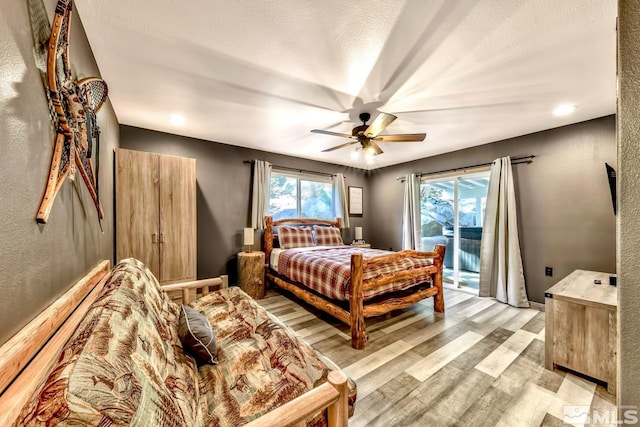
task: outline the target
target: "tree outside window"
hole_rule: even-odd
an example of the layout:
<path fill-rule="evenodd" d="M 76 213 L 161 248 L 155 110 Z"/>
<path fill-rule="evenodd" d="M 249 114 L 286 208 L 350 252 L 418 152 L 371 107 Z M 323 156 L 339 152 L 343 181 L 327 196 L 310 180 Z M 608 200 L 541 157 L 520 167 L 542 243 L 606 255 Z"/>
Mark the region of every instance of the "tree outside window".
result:
<path fill-rule="evenodd" d="M 271 172 L 269 213 L 274 219 L 293 218 L 310 218 L 331 219 L 335 218 L 333 194 L 333 183 L 331 178 L 325 179 L 320 178 L 316 180 L 301 174 Z"/>

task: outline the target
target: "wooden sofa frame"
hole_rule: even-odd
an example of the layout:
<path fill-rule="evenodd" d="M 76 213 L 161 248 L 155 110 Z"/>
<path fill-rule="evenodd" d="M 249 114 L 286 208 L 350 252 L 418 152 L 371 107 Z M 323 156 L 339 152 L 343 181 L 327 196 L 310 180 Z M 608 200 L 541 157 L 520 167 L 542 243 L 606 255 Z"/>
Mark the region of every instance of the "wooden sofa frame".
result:
<path fill-rule="evenodd" d="M 351 255 L 351 284 L 348 311 L 337 302 L 313 293 L 300 284 L 291 281 L 272 272 L 268 263 L 274 244 L 275 235 L 274 227 L 284 225 L 302 225 L 323 224 L 340 228 L 340 218 L 333 220 L 292 218 L 276 220 L 266 215 L 265 220 L 264 246 L 267 263 L 265 267 L 267 280 L 288 291 L 317 308 L 326 312 L 351 327 L 352 347 L 356 349 L 363 349 L 368 339 L 365 322 L 366 318 L 383 315 L 395 310 L 410 306 L 423 299 L 433 297 L 435 312 L 444 312 L 444 295 L 442 281 L 442 273 L 445 250 L 445 245 L 436 245 L 435 250 L 424 252 L 407 250 L 363 260 L 361 252 Z M 415 278 L 426 273 L 431 274 L 433 286 L 429 288 L 415 288 L 411 293 L 402 295 L 395 293 L 381 299 L 376 297 L 375 303 L 364 301 L 364 292 L 383 286 L 398 280 Z M 420 258 L 431 258 L 434 264 L 424 268 L 408 270 L 363 281 L 363 273 L 367 268 L 393 262 L 405 257 Z"/>
<path fill-rule="evenodd" d="M 15 335 L 0 347 L 0 426 L 13 425 L 28 400 L 42 385 L 57 360 L 64 345 L 72 335 L 90 307 L 99 295 L 110 275 L 110 262 L 106 260 L 101 262 L 92 270 Z M 248 424 L 253 427 L 304 426 L 306 418 L 321 410 L 327 408 L 329 427 L 347 427 L 348 411 L 348 397 L 347 376 L 341 371 L 331 371 L 328 377 L 328 382 L 269 412 Z M 224 288 L 228 287 L 228 279 L 225 275 L 215 278 L 161 286 L 166 292 L 181 291 L 185 303 L 189 303 L 191 290 L 201 290 L 202 295 L 208 294 L 211 289 Z"/>

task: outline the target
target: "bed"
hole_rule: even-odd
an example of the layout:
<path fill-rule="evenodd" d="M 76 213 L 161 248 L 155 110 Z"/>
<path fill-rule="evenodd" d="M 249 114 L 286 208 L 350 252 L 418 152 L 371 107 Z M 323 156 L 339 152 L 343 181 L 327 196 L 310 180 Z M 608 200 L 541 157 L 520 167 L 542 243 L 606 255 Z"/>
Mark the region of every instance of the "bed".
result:
<path fill-rule="evenodd" d="M 266 278 L 268 282 L 290 292 L 310 304 L 350 326 L 353 348 L 363 349 L 367 341 L 365 319 L 386 314 L 392 311 L 410 306 L 423 299 L 433 297 L 435 312 L 444 312 L 444 297 L 442 283 L 442 273 L 445 245 L 437 245 L 433 251 L 423 252 L 411 250 L 392 252 L 352 247 L 344 244 L 339 236 L 340 219 L 332 220 L 297 218 L 274 220 L 268 215 L 265 219 L 264 248 L 267 263 Z"/>

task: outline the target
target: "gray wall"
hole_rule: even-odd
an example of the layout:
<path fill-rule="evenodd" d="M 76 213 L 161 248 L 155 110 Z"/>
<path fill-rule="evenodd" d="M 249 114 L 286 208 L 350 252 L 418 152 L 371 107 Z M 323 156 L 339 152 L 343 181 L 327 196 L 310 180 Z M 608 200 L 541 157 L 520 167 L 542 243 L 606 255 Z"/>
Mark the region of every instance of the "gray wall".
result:
<path fill-rule="evenodd" d="M 68 179 L 62 187 L 53 205 L 48 224 L 39 226 L 35 220 L 48 175 L 55 136 L 40 72 L 36 65 L 36 57 L 31 28 L 37 29 L 51 21 L 56 2 L 52 0 L 5 1 L 0 18 L 0 136 L 3 150 L 0 159 L 0 263 L 0 345 L 4 342 L 71 286 L 101 260 L 110 259 L 113 251 L 112 236 L 113 212 L 112 151 L 118 143 L 118 125 L 110 103 L 103 108 L 98 117 L 102 132 L 100 189 L 105 217 L 103 223 L 104 233 L 100 232 L 94 205 L 81 178 L 77 178 L 77 190 Z M 73 68 L 81 76 L 99 76 L 98 70 L 78 16 L 74 13 L 71 34 L 71 60 Z"/>
<path fill-rule="evenodd" d="M 365 204 L 369 195 L 365 171 L 357 169 L 260 151 L 126 126 L 120 126 L 121 147 L 141 151 L 195 158 L 197 167 L 198 263 L 198 278 L 204 278 L 227 274 L 231 275 L 230 280 L 235 284 L 236 266 L 236 254 L 242 250 L 241 231 L 250 224 L 251 165 L 243 162 L 254 159 L 265 160 L 276 166 L 283 166 L 319 172 L 334 173 L 343 172 L 347 186 L 359 186 L 364 187 Z M 364 238 L 368 238 L 366 222 L 371 215 L 365 205 L 363 218 L 351 217 L 351 229 L 343 231 L 344 240 L 353 240 L 353 226 L 364 226 Z"/>
<path fill-rule="evenodd" d="M 403 186 L 396 178 L 412 172 L 425 173 L 489 162 L 503 156 L 536 155 L 533 163 L 513 166 L 518 201 L 520 238 L 529 300 L 544 303 L 544 291 L 575 269 L 584 269 L 611 272 L 615 272 L 615 222 L 604 164 L 616 165 L 615 118 L 611 116 L 586 122 L 406 163 L 373 171 L 369 185 L 374 196 L 369 210 L 375 212 L 368 224 L 375 232 L 370 241 L 375 247 L 400 249 L 402 241 L 402 208 Z M 545 277 L 544 266 L 553 266 L 554 277 Z"/>
<path fill-rule="evenodd" d="M 640 188 L 637 183 L 640 163 L 640 77 L 640 9 L 636 1 L 621 0 L 619 4 L 618 39 L 618 71 L 620 90 L 618 101 L 619 120 L 618 129 L 618 163 L 619 167 L 618 182 L 619 199 L 618 232 L 618 303 L 619 307 L 618 314 L 619 347 L 618 352 L 618 405 L 640 405 L 640 354 L 638 347 L 640 340 L 640 317 L 638 313 L 640 305 L 640 217 Z M 621 413 L 620 420 L 624 419 Z"/>

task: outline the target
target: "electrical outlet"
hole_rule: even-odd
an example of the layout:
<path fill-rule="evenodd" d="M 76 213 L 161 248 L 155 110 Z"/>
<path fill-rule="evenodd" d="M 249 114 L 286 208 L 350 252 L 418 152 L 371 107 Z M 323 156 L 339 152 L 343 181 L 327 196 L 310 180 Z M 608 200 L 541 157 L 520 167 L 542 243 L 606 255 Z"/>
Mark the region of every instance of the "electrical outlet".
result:
<path fill-rule="evenodd" d="M 545 276 L 553 276 L 553 269 L 554 268 L 546 266 L 548 267 L 545 267 Z"/>

